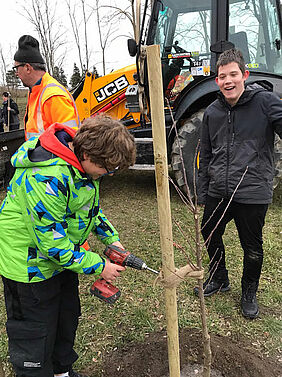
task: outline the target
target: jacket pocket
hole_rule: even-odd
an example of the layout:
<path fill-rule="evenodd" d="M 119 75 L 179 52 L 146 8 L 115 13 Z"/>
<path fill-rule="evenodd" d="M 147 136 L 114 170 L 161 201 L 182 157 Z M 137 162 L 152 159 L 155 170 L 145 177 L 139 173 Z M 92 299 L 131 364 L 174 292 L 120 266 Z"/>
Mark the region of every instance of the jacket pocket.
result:
<path fill-rule="evenodd" d="M 6 326 L 9 342 L 9 351 L 11 363 L 19 368 L 33 369 L 40 368 L 44 365 L 46 357 L 46 348 L 47 332 L 46 325 L 43 323 L 31 321 L 23 321 L 11 319 L 8 319 Z"/>

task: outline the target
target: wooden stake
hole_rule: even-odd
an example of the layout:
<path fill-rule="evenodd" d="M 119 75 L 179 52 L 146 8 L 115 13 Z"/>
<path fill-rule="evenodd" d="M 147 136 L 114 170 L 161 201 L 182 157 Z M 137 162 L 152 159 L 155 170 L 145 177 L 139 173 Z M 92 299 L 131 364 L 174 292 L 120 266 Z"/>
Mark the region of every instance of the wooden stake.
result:
<path fill-rule="evenodd" d="M 152 126 L 154 153 L 158 208 L 160 231 L 160 239 L 162 254 L 162 261 L 164 276 L 165 279 L 171 272 L 175 270 L 173 245 L 172 226 L 169 189 L 166 138 L 165 127 L 164 108 L 163 89 L 161 68 L 160 55 L 160 49 L 158 45 L 147 46 L 148 77 L 149 81 L 150 101 L 150 110 L 152 122 Z M 165 288 L 166 317 L 167 325 L 168 347 L 168 354 L 170 377 L 180 377 L 179 341 L 178 332 L 178 324 L 177 305 L 176 288 Z"/>
<path fill-rule="evenodd" d="M 8 113 L 7 112 L 8 118 L 8 122 L 7 127 L 8 125 L 8 130 L 6 131 L 10 131 L 10 111 L 11 110 L 7 109 Z M 7 107 L 10 107 L 10 93 L 8 93 L 8 98 Z"/>

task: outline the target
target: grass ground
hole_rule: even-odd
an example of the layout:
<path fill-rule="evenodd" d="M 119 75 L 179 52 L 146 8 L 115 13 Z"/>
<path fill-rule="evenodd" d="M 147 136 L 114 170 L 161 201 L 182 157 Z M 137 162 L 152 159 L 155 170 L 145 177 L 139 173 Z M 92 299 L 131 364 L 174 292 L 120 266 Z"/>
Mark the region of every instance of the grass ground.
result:
<path fill-rule="evenodd" d="M 268 211 L 264 233 L 265 260 L 258 295 L 260 307 L 260 315 L 257 320 L 249 321 L 242 317 L 239 310 L 241 273 L 242 269 L 242 253 L 233 222 L 229 224 L 224 237 L 227 251 L 227 262 L 232 288 L 230 292 L 210 297 L 206 301 L 210 332 L 235 340 L 243 336 L 250 340 L 254 348 L 260 350 L 262 354 L 282 358 L 281 341 L 282 330 L 281 321 L 281 249 L 282 227 L 281 211 L 282 201 L 282 183 L 275 193 L 274 200 Z M 163 291 L 161 287 L 152 287 L 155 276 L 150 273 L 127 269 L 117 281 L 116 284 L 122 292 L 121 299 L 113 306 L 109 306 L 90 295 L 89 290 L 94 279 L 88 276 L 80 276 L 80 287 L 82 307 L 82 314 L 77 336 L 76 349 L 80 356 L 76 366 L 79 371 L 92 364 L 93 377 L 99 377 L 104 355 L 117 347 L 122 347 L 132 341 L 142 341 L 148 333 L 164 329 L 166 325 Z M 101 206 L 104 212 L 120 232 L 121 241 L 127 249 L 144 259 L 147 265 L 157 270 L 161 268 L 161 255 L 159 237 L 158 218 L 154 176 L 154 172 L 127 171 L 105 179 L 101 188 Z M 197 299 L 192 292 L 195 281 L 189 280 L 182 283 L 178 290 L 178 304 L 179 326 L 183 328 L 200 328 L 200 313 Z M 191 237 L 190 230 L 193 226 L 192 217 L 172 188 L 171 195 L 172 218 L 180 224 L 187 237 Z M 5 330 L 5 313 L 2 286 L 0 292 L 3 305 L 0 309 L 0 358 L 4 363 L 8 375 L 12 376 L 7 360 L 7 340 Z M 175 264 L 180 267 L 187 263 L 187 256 L 175 249 Z M 189 249 L 187 243 L 175 226 L 173 240 Z M 92 248 L 102 253 L 104 247 L 92 237 L 90 243 Z M 208 259 L 204 255 L 204 263 L 207 267 Z"/>

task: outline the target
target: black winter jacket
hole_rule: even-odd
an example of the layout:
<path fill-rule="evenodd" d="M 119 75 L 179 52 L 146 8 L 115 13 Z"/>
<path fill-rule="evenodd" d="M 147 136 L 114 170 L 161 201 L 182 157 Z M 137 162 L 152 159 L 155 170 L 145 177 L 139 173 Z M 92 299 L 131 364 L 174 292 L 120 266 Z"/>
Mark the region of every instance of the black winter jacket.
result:
<path fill-rule="evenodd" d="M 19 112 L 17 104 L 11 98 L 10 100 L 10 109 L 11 107 L 10 114 L 10 118 L 9 122 L 10 126 L 16 126 L 20 124 L 19 118 L 18 116 Z M 4 121 L 5 124 L 8 125 L 8 101 L 4 101 L 3 103 L 2 114 Z"/>
<path fill-rule="evenodd" d="M 270 203 L 272 199 L 274 167 L 273 161 L 274 131 L 282 138 L 282 102 L 277 95 L 266 90 L 257 84 L 253 84 L 248 86 L 239 99 L 236 105 L 232 107 L 227 103 L 223 95 L 219 92 L 219 97 L 206 110 L 204 114 L 201 137 L 198 202 L 205 204 L 207 194 L 217 198 L 230 198 L 247 168 L 247 171 L 232 200 L 240 203 L 257 204 L 265 204 Z"/>

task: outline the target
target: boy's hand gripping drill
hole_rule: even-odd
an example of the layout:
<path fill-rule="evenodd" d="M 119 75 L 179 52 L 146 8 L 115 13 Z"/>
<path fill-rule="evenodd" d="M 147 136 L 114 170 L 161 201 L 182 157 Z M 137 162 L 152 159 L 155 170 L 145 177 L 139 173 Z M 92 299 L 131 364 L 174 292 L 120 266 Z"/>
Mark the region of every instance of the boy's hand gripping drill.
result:
<path fill-rule="evenodd" d="M 104 253 L 110 260 L 113 263 L 117 264 L 121 266 L 125 266 L 133 268 L 139 270 L 147 270 L 152 272 L 158 275 L 159 272 L 152 269 L 147 266 L 143 260 L 129 252 L 118 247 L 113 245 L 108 245 L 104 252 Z M 103 279 L 97 279 L 93 284 L 90 289 L 90 293 L 96 296 L 102 300 L 108 303 L 112 304 L 119 298 L 121 293 L 119 289 L 110 283 Z"/>

